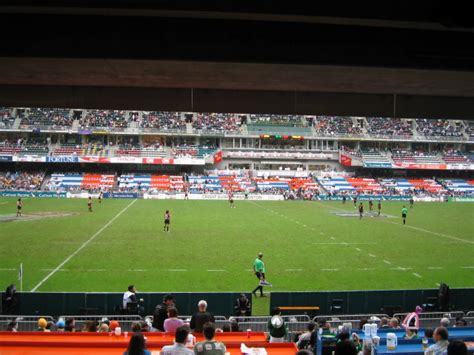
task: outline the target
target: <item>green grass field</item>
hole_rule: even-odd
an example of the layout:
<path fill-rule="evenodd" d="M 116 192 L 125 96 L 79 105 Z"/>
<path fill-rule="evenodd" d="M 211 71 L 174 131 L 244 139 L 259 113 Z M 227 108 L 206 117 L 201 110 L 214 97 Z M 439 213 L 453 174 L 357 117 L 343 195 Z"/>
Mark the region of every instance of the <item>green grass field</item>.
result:
<path fill-rule="evenodd" d="M 353 203 L 287 201 L 273 202 L 236 201 L 237 208 L 231 210 L 226 201 L 105 200 L 101 206 L 94 200 L 94 213 L 88 213 L 85 200 L 63 199 L 24 199 L 24 213 L 71 212 L 70 216 L 20 221 L 0 222 L 0 285 L 16 283 L 19 264 L 24 264 L 24 291 L 122 291 L 132 282 L 141 291 L 244 291 L 253 289 L 257 281 L 251 270 L 256 254 L 263 250 L 268 279 L 274 286 L 271 290 L 280 291 L 433 288 L 443 281 L 453 287 L 474 287 L 474 203 L 417 203 L 409 213 L 407 227 L 401 224 L 400 212 L 402 202 L 383 203 L 383 212 L 396 218 L 356 218 L 340 217 L 334 214 L 342 209 L 354 212 Z M 15 214 L 15 199 L 4 198 L 0 200 L 0 215 Z M 162 231 L 164 209 L 170 209 L 173 217 L 170 234 Z"/>

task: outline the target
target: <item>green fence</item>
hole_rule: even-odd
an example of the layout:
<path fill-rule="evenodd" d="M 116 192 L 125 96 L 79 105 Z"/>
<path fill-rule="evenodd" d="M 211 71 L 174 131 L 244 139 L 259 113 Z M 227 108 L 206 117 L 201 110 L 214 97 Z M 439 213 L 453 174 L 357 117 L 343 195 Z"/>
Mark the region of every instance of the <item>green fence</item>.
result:
<path fill-rule="evenodd" d="M 18 292 L 18 296 L 19 304 L 13 313 L 21 315 L 30 315 L 39 314 L 55 316 L 64 315 L 76 315 L 86 312 L 92 312 L 96 314 L 115 314 L 116 306 L 120 307 L 122 304 L 123 293 L 78 293 L 56 292 Z M 233 306 L 240 293 L 171 293 L 175 298 L 175 302 L 180 315 L 190 315 L 197 312 L 197 305 L 200 300 L 206 300 L 208 304 L 208 310 L 216 315 L 220 315 L 229 316 L 233 315 Z M 153 314 L 155 306 L 161 303 L 165 293 L 139 293 L 137 296 L 144 299 L 145 314 Z M 252 294 L 245 293 L 251 301 Z"/>
<path fill-rule="evenodd" d="M 404 312 L 413 311 L 417 305 L 437 303 L 438 289 L 420 289 L 418 290 L 394 290 L 372 291 L 338 291 L 316 292 L 271 292 L 270 308 L 282 306 L 320 306 L 319 314 L 357 314 L 384 313 L 393 309 L 398 312 Z M 450 288 L 450 305 L 452 310 L 474 310 L 474 288 Z"/>

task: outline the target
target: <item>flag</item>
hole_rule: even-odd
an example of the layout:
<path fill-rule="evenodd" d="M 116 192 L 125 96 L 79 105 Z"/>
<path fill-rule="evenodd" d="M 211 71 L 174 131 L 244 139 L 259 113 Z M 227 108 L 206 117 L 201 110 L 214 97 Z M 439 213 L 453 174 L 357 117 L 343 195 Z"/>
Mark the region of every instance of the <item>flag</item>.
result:
<path fill-rule="evenodd" d="M 18 281 L 21 281 L 23 277 L 23 265 L 21 262 L 18 274 Z"/>

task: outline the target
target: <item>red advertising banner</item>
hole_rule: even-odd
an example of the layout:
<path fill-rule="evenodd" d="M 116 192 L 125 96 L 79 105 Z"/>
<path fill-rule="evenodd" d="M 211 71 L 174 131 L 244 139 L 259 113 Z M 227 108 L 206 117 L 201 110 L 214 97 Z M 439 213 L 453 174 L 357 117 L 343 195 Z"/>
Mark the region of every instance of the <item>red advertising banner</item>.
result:
<path fill-rule="evenodd" d="M 159 164 L 174 165 L 174 159 L 162 158 L 143 158 L 142 161 L 143 164 Z"/>
<path fill-rule="evenodd" d="M 220 150 L 214 154 L 214 164 L 220 163 L 222 160 L 222 151 Z"/>
<path fill-rule="evenodd" d="M 352 158 L 349 156 L 341 154 L 340 157 L 340 163 L 344 166 L 352 166 Z"/>
<path fill-rule="evenodd" d="M 445 164 L 427 164 L 407 163 L 394 163 L 393 166 L 394 168 L 405 169 L 415 169 L 434 170 L 447 170 L 447 165 Z"/>
<path fill-rule="evenodd" d="M 80 156 L 79 158 L 79 162 L 98 163 L 111 163 L 110 158 L 106 157 L 87 156 Z"/>

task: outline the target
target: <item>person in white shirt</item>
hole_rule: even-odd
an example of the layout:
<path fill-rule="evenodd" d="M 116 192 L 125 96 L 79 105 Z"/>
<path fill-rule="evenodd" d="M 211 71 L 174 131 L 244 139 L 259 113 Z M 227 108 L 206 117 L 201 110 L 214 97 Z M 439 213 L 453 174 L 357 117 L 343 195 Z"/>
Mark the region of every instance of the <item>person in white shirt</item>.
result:
<path fill-rule="evenodd" d="M 137 291 L 134 285 L 129 285 L 128 287 L 128 291 L 125 292 L 123 296 L 123 308 L 126 309 L 127 309 L 127 305 L 128 303 L 137 302 L 136 293 Z"/>
<path fill-rule="evenodd" d="M 161 351 L 161 355 L 193 355 L 195 351 L 189 350 L 191 349 L 186 348 L 186 344 L 189 332 L 188 327 L 186 326 L 181 326 L 176 329 L 175 340 L 174 345 L 164 346 Z"/>

